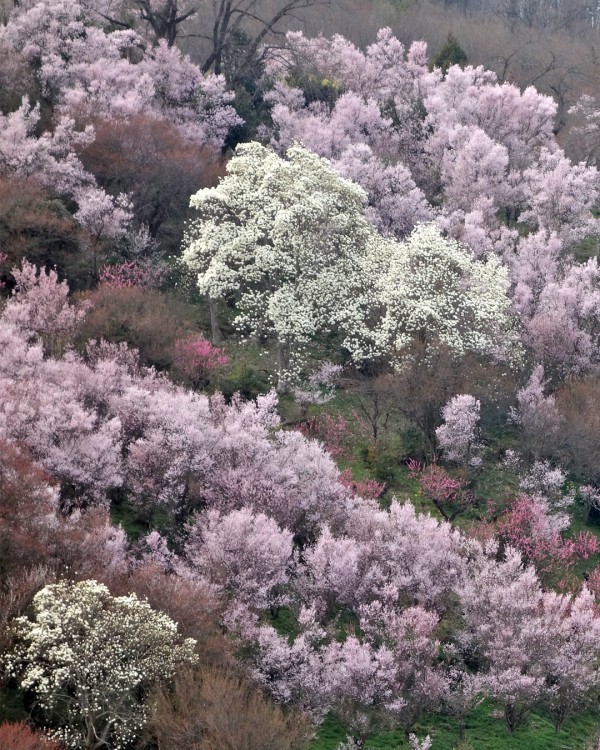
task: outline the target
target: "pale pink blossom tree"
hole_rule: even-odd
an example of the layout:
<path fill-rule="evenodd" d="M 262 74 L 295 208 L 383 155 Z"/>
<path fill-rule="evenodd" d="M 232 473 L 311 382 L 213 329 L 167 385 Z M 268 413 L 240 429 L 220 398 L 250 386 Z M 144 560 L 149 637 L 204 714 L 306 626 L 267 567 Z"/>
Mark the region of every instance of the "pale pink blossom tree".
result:
<path fill-rule="evenodd" d="M 199 515 L 189 528 L 189 535 L 185 550 L 186 559 L 193 568 L 216 586 L 218 591 L 229 599 L 256 609 L 276 608 L 287 602 L 285 590 L 292 561 L 292 532 L 280 529 L 274 520 L 262 513 L 254 514 L 250 508 L 246 507 L 223 515 L 214 509 Z"/>
<path fill-rule="evenodd" d="M 70 304 L 68 297 L 69 290 L 66 281 L 59 283 L 56 271 L 52 270 L 48 272 L 38 268 L 24 260 L 20 268 L 13 268 L 12 274 L 16 282 L 15 288 L 3 311 L 3 319 L 27 335 L 36 337 L 43 343 L 45 351 L 50 355 L 60 354 L 71 344 L 78 329 L 89 309 L 89 304 Z"/>
<path fill-rule="evenodd" d="M 528 381 L 516 394 L 517 406 L 511 409 L 510 416 L 512 422 L 519 426 L 526 448 L 534 456 L 539 457 L 544 454 L 545 449 L 557 434 L 560 428 L 561 418 L 553 395 L 547 395 L 545 391 L 546 385 L 543 366 L 537 365 L 534 369 Z"/>
<path fill-rule="evenodd" d="M 451 399 L 442 410 L 443 424 L 435 430 L 440 448 L 447 460 L 461 464 L 476 465 L 482 461 L 478 454 L 481 448 L 478 426 L 480 417 L 480 401 L 468 394 L 459 394 Z"/>
<path fill-rule="evenodd" d="M 44 94 L 65 114 L 74 115 L 82 121 L 101 116 L 106 119 L 119 119 L 142 113 L 167 120 L 177 125 L 184 136 L 193 142 L 221 147 L 230 128 L 243 122 L 231 105 L 232 95 L 227 92 L 223 76 L 204 75 L 200 68 L 178 49 L 161 40 L 155 45 L 149 44 L 137 33 L 130 29 L 123 29 L 123 22 L 112 28 L 107 16 L 108 8 L 78 0 L 59 2 L 52 0 L 40 0 L 16 6 L 0 38 L 0 42 L 11 50 L 20 52 L 30 61 Z"/>

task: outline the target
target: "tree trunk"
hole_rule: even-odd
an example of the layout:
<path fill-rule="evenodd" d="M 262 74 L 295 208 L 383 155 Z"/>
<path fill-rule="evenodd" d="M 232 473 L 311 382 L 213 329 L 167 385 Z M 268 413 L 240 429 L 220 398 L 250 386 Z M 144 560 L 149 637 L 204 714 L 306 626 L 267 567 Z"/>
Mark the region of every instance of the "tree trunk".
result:
<path fill-rule="evenodd" d="M 217 346 L 222 344 L 223 338 L 219 325 L 217 301 L 208 296 L 208 302 L 210 314 L 210 318 L 212 342 L 213 345 Z"/>
<path fill-rule="evenodd" d="M 289 385 L 288 381 L 289 361 L 289 344 L 279 341 L 277 347 L 278 380 L 277 385 L 277 390 L 279 393 L 283 393 L 287 392 Z"/>

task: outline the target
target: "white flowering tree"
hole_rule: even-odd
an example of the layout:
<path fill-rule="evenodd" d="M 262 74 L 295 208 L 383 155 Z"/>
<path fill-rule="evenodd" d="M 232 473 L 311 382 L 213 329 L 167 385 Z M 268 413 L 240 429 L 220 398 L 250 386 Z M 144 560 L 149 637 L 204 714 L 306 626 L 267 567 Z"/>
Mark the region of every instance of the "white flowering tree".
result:
<path fill-rule="evenodd" d="M 186 236 L 184 260 L 197 273 L 199 290 L 213 301 L 229 297 L 235 298 L 238 329 L 260 339 L 274 339 L 278 345 L 280 386 L 287 386 L 303 365 L 303 349 L 314 336 L 334 330 L 344 332 L 353 342 L 361 338 L 357 332 L 366 316 L 361 308 L 370 299 L 366 291 L 374 276 L 366 268 L 378 238 L 366 215 L 366 195 L 363 189 L 338 175 L 328 162 L 300 146 L 290 147 L 286 160 L 256 142 L 238 146 L 236 157 L 229 162 L 227 175 L 216 188 L 200 190 L 191 200 L 191 206 L 198 210 L 200 216 L 190 226 Z"/>
<path fill-rule="evenodd" d="M 437 439 L 446 459 L 461 464 L 469 463 L 476 466 L 481 463 L 481 458 L 478 453 L 482 447 L 478 441 L 478 425 L 480 417 L 480 401 L 468 394 L 459 394 L 450 399 L 442 410 L 443 424 L 436 429 Z"/>
<path fill-rule="evenodd" d="M 21 617 L 14 621 L 15 648 L 4 658 L 10 674 L 18 679 L 22 689 L 34 692 L 39 707 L 54 726 L 53 736 L 74 750 L 119 750 L 130 746 L 137 737 L 147 718 L 148 707 L 144 698 L 151 686 L 172 676 L 178 663 L 195 662 L 194 641 L 178 637 L 176 623 L 135 596 L 113 597 L 105 586 L 91 579 L 77 583 L 65 582 L 44 587 L 33 599 L 33 618 Z"/>
<path fill-rule="evenodd" d="M 392 358 L 415 338 L 427 344 L 440 341 L 459 356 L 468 352 L 510 359 L 517 357 L 519 351 L 518 336 L 507 292 L 509 283 L 506 270 L 494 256 L 483 262 L 475 259 L 467 247 L 443 236 L 434 224 L 422 224 L 417 227 L 404 243 L 394 243 L 387 270 L 380 279 L 378 296 L 384 311 L 377 333 L 378 342 L 382 351 L 387 351 Z"/>

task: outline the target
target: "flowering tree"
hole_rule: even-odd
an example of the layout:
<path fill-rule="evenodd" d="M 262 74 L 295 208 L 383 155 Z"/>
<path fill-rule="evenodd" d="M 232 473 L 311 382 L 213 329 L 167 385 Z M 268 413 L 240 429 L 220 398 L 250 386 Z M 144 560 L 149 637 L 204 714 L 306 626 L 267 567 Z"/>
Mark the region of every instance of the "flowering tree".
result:
<path fill-rule="evenodd" d="M 503 705 L 508 729 L 512 732 L 523 720 L 527 712 L 537 705 L 549 705 L 558 729 L 578 700 L 586 701 L 591 687 L 598 681 L 597 662 L 584 656 L 600 625 L 592 596 L 585 588 L 575 597 L 542 590 L 540 583 L 531 567 L 523 568 L 520 556 L 514 549 L 507 548 L 504 560 L 499 563 L 488 556 L 479 556 L 472 561 L 473 577 L 466 581 L 460 595 L 466 629 L 458 639 L 471 655 L 475 655 L 488 667 L 484 676 L 485 689 Z M 571 656 L 573 648 L 584 657 Z M 496 547 L 487 551 L 493 553 Z"/>
<path fill-rule="evenodd" d="M 422 192 L 416 185 L 408 169 L 401 163 L 389 164 L 377 158 L 368 145 L 358 143 L 348 147 L 337 160 L 332 161 L 334 168 L 343 176 L 359 184 L 366 190 L 368 197 L 368 205 L 367 214 L 375 226 L 381 233 L 394 235 L 399 238 L 406 237 L 417 223 L 433 220 L 435 214 Z"/>
<path fill-rule="evenodd" d="M 497 563 L 490 555 L 478 556 L 472 562 L 472 575 L 464 582 L 460 593 L 462 609 L 466 627 L 461 639 L 462 644 L 468 654 L 475 655 L 486 664 L 486 691 L 499 701 L 503 707 L 508 728 L 512 732 L 523 720 L 527 712 L 541 703 L 544 694 L 545 674 L 542 667 L 546 632 L 541 626 L 539 613 L 543 605 L 544 594 L 532 567 L 523 568 L 520 554 L 508 547 L 504 561 Z M 495 547 L 487 551 L 493 554 Z"/>
<path fill-rule="evenodd" d="M 407 462 L 411 477 L 418 479 L 421 485 L 421 490 L 425 497 L 431 500 L 435 506 L 440 512 L 445 520 L 451 521 L 462 512 L 474 504 L 475 500 L 473 495 L 467 488 L 464 480 L 451 477 L 444 468 L 434 463 L 424 466 L 412 459 Z"/>
<path fill-rule="evenodd" d="M 517 231 L 509 225 L 511 220 L 520 217 L 533 228 L 555 231 L 569 247 L 586 233 L 597 234 L 599 224 L 590 211 L 598 191 L 596 169 L 572 164 L 555 143 L 553 129 L 557 105 L 530 86 L 523 91 L 510 83 L 500 83 L 495 74 L 480 67 L 452 65 L 443 75 L 441 70 L 428 71 L 426 44 L 417 41 L 407 50 L 389 29 L 380 29 L 376 42 L 363 51 L 341 36 L 311 39 L 298 32 L 288 32 L 286 52 L 269 58 L 266 72 L 275 84 L 267 96 L 272 106 L 272 127 L 267 130 L 274 148 L 285 149 L 296 140 L 331 160 L 340 173 L 357 181 L 368 192 L 372 218 L 378 226 L 403 237 L 417 222 L 434 218 L 449 235 L 470 245 L 477 256 L 510 252 L 521 243 Z M 597 123 L 597 108 L 588 105 L 589 121 Z"/>
<path fill-rule="evenodd" d="M 106 265 L 101 268 L 98 275 L 98 280 L 100 284 L 105 284 L 117 288 L 127 288 L 133 286 L 139 286 L 151 288 L 160 286 L 164 275 L 160 269 L 142 267 L 135 260 L 114 265 Z"/>
<path fill-rule="evenodd" d="M 575 497 L 575 492 L 573 488 L 565 488 L 566 474 L 559 468 L 551 466 L 548 461 L 538 461 L 533 463 L 525 474 L 520 477 L 519 488 L 546 508 L 549 512 L 553 513 L 558 525 L 568 525 L 568 519 L 561 517 L 561 513 L 574 503 Z"/>
<path fill-rule="evenodd" d="M 555 575 L 568 572 L 573 565 L 597 553 L 599 547 L 597 538 L 589 532 L 580 532 L 570 538 L 563 538 L 555 520 L 544 505 L 530 497 L 523 496 L 514 501 L 508 512 L 501 518 L 498 529 L 501 536 L 516 549 L 520 551 L 527 561 L 533 563 L 541 575 L 549 573 Z"/>
<path fill-rule="evenodd" d="M 224 78 L 220 76 L 204 76 L 200 68 L 176 48 L 161 39 L 156 45 L 148 44 L 122 21 L 112 28 L 106 16 L 110 2 L 90 3 L 73 0 L 58 3 L 53 0 L 40 0 L 34 3 L 16 7 L 3 31 L 0 43 L 11 51 L 21 52 L 30 63 L 44 95 L 63 112 L 85 120 L 100 116 L 106 119 L 120 119 L 143 113 L 174 123 L 186 138 L 194 142 L 221 146 L 230 127 L 242 122 L 230 105 L 231 95 L 226 92 Z M 159 8 L 154 2 L 142 2 L 147 10 Z M 90 137 L 91 131 L 89 127 L 85 134 Z"/>
<path fill-rule="evenodd" d="M 524 178 L 523 193 L 528 209 L 521 214 L 521 220 L 532 224 L 539 229 L 552 232 L 568 246 L 590 234 L 598 234 L 598 220 L 592 217 L 591 210 L 595 203 L 599 184 L 598 172 L 595 167 L 588 167 L 583 164 L 573 165 L 565 155 L 558 149 L 543 148 L 540 153 L 539 160 L 522 173 Z"/>
<path fill-rule="evenodd" d="M 400 360 L 399 354 L 413 338 L 433 345 L 439 340 L 458 354 L 473 352 L 511 359 L 519 356 L 519 343 L 507 293 L 508 281 L 506 271 L 493 256 L 485 262 L 476 261 L 466 248 L 453 241 L 444 238 L 434 225 L 422 225 L 417 228 L 405 243 L 397 243 L 391 248 L 387 269 L 378 280 L 378 297 L 384 311 L 375 334 L 379 347 L 393 359 Z"/>
<path fill-rule="evenodd" d="M 148 715 L 144 694 L 154 684 L 173 675 L 177 664 L 194 662 L 194 640 L 180 640 L 177 634 L 177 625 L 166 616 L 153 610 L 136 596 L 112 597 L 106 587 L 91 580 L 78 583 L 67 582 L 46 586 L 33 599 L 33 620 L 24 617 L 14 620 L 16 644 L 12 652 L 6 656 L 6 663 L 11 674 L 18 678 L 21 688 L 33 691 L 48 718 L 60 717 L 53 735 L 75 750 L 90 750 L 127 745 L 138 735 Z"/>
<path fill-rule="evenodd" d="M 254 514 L 248 507 L 224 515 L 215 510 L 199 516 L 189 529 L 189 539 L 186 545 L 186 556 L 191 565 L 219 588 L 220 592 L 237 603 L 241 602 L 257 609 L 274 608 L 285 602 L 284 590 L 292 557 L 292 535 L 290 531 L 280 529 L 275 521 L 262 513 Z"/>
<path fill-rule="evenodd" d="M 43 342 L 45 351 L 51 355 L 60 354 L 72 341 L 78 327 L 86 315 L 89 305 L 70 305 L 68 299 L 68 287 L 65 281 L 59 283 L 55 270 L 48 272 L 38 269 L 31 263 L 23 261 L 20 269 L 15 268 L 11 271 L 17 284 L 11 298 L 7 303 L 3 313 L 4 319 L 19 328 L 27 335 L 39 338 Z"/>
<path fill-rule="evenodd" d="M 370 282 L 365 263 L 373 233 L 365 214 L 365 196 L 360 188 L 339 177 L 326 162 L 299 146 L 289 148 L 285 160 L 255 142 L 238 147 L 237 156 L 227 164 L 228 174 L 215 189 L 204 189 L 191 198 L 191 205 L 199 211 L 199 218 L 191 225 L 186 238 L 184 260 L 198 275 L 198 289 L 212 301 L 234 294 L 237 298 L 237 327 L 259 339 L 273 337 L 278 345 L 280 387 L 285 388 L 291 377 L 298 375 L 303 362 L 303 348 L 315 335 L 338 329 L 356 336 L 356 327 L 361 325 L 359 302 Z"/>
<path fill-rule="evenodd" d="M 561 419 L 554 396 L 545 394 L 544 370 L 542 366 L 538 365 L 534 369 L 528 382 L 516 392 L 517 406 L 511 410 L 511 420 L 520 427 L 526 448 L 538 459 L 557 434 L 560 428 Z"/>
<path fill-rule="evenodd" d="M 66 115 L 61 117 L 52 131 L 46 131 L 37 137 L 36 132 L 40 119 L 40 104 L 32 105 L 25 98 L 20 108 L 7 115 L 0 114 L 0 173 L 35 181 L 56 194 L 72 198 L 79 204 L 75 218 L 91 235 L 97 242 L 101 237 L 117 238 L 124 234 L 131 217 L 126 196 L 120 196 L 116 199 L 97 187 L 93 175 L 86 171 L 75 152 L 76 148 L 91 144 L 94 137 L 93 129 L 90 125 L 82 131 L 75 130 L 75 120 Z"/>
<path fill-rule="evenodd" d="M 328 527 L 324 527 L 316 543 L 306 551 L 295 586 L 312 605 L 319 614 L 331 614 L 336 606 L 347 606 L 357 611 L 359 604 L 370 596 L 369 588 L 377 584 L 377 575 L 373 576 L 370 571 L 371 559 L 369 545 L 350 538 L 335 538 Z"/>
<path fill-rule="evenodd" d="M 89 144 L 93 139 L 93 130 L 90 126 L 83 131 L 76 130 L 74 121 L 66 116 L 60 119 L 54 131 L 44 131 L 39 138 L 36 133 L 41 117 L 39 104 L 33 105 L 25 98 L 17 110 L 6 115 L 0 115 L 0 172 L 28 179 L 34 179 L 55 192 L 61 194 L 73 195 L 75 190 L 94 183 L 93 176 L 86 172 L 75 153 L 75 148 Z"/>
<path fill-rule="evenodd" d="M 214 346 L 202 337 L 197 337 L 176 341 L 173 348 L 172 359 L 174 369 L 186 378 L 187 382 L 197 389 L 208 383 L 211 376 L 220 370 L 224 365 L 228 364 L 229 360 L 223 349 Z"/>
<path fill-rule="evenodd" d="M 536 362 L 543 365 L 547 374 L 551 374 L 557 380 L 568 376 L 597 372 L 599 367 L 597 352 L 598 322 L 600 315 L 600 268 L 594 257 L 585 263 L 566 263 L 559 272 L 544 285 L 530 313 L 523 316 L 524 328 L 524 341 L 532 349 Z"/>
<path fill-rule="evenodd" d="M 335 395 L 335 386 L 343 369 L 341 365 L 336 365 L 328 361 L 324 361 L 308 378 L 305 382 L 300 384 L 293 392 L 295 400 L 299 404 L 303 417 L 306 417 L 308 410 L 311 405 L 322 405 L 330 401 Z"/>
<path fill-rule="evenodd" d="M 339 414 L 335 415 L 325 412 L 309 418 L 298 426 L 298 431 L 306 437 L 319 440 L 331 456 L 338 459 L 342 457 L 348 458 L 351 454 L 352 448 L 352 433 L 349 423 L 343 415 Z"/>
<path fill-rule="evenodd" d="M 378 651 L 381 663 L 387 665 L 389 690 L 386 709 L 397 718 L 408 733 L 422 714 L 439 706 L 448 688 L 448 683 L 438 666 L 439 641 L 435 637 L 434 632 L 439 620 L 437 614 L 420 606 L 408 607 L 400 611 L 385 597 L 361 609 L 361 629 L 365 631 L 367 641 L 382 644 Z"/>
<path fill-rule="evenodd" d="M 585 586 L 572 601 L 566 612 L 560 608 L 560 598 L 555 605 L 553 610 L 560 613 L 563 617 L 550 616 L 548 625 L 552 646 L 546 653 L 545 666 L 548 676 L 547 682 L 549 686 L 546 702 L 557 731 L 561 729 L 564 721 L 592 700 L 600 680 L 596 651 L 600 629 L 600 624 L 593 596 Z"/>
<path fill-rule="evenodd" d="M 84 403 L 77 380 L 78 375 L 85 375 L 86 369 L 79 367 L 77 356 L 68 354 L 66 361 L 44 360 L 42 347 L 37 344 L 28 344 L 25 337 L 17 333 L 13 327 L 2 321 L 0 328 L 1 353 L 0 363 L 0 436 L 28 447 L 37 463 L 61 480 L 61 503 L 65 511 L 77 505 L 105 503 L 107 488 L 121 485 L 120 423 L 117 417 L 101 415 Z"/>
<path fill-rule="evenodd" d="M 394 499 L 388 512 L 381 510 L 371 502 L 355 503 L 348 509 L 344 532 L 360 543 L 368 545 L 368 560 L 379 583 L 374 589 L 381 598 L 387 589 L 386 598 L 404 604 L 409 603 L 444 612 L 449 605 L 449 596 L 464 573 L 464 538 L 447 522 L 440 522 L 429 514 L 418 514 L 411 503 L 402 504 Z"/>
<path fill-rule="evenodd" d="M 480 411 L 480 402 L 472 396 L 467 394 L 462 394 L 454 397 L 446 404 L 442 411 L 444 423 L 435 430 L 439 444 L 447 459 L 461 464 L 466 463 L 473 464 L 482 461 L 475 453 L 480 446 L 477 439 L 477 433 Z"/>

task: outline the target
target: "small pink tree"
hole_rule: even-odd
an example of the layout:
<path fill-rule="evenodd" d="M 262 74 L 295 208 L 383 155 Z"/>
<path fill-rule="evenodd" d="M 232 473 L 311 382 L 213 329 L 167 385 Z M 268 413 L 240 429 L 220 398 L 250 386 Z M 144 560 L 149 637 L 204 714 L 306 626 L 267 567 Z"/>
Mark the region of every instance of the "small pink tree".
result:
<path fill-rule="evenodd" d="M 468 489 L 464 480 L 451 477 L 444 468 L 434 463 L 425 466 L 413 459 L 409 459 L 408 464 L 411 478 L 417 479 L 420 483 L 423 495 L 432 502 L 442 515 L 445 520 L 450 521 L 469 507 L 474 504 L 474 497 Z"/>
<path fill-rule="evenodd" d="M 172 357 L 173 367 L 177 373 L 184 377 L 196 390 L 208 385 L 212 377 L 224 366 L 228 364 L 229 360 L 223 349 L 214 346 L 200 335 L 188 339 L 176 341 L 172 351 Z"/>
<path fill-rule="evenodd" d="M 374 479 L 354 480 L 352 477 L 352 470 L 348 468 L 340 473 L 340 482 L 356 495 L 363 498 L 376 500 L 383 494 L 386 488 L 386 483 L 381 483 Z"/>
<path fill-rule="evenodd" d="M 512 546 L 521 552 L 525 559 L 533 563 L 540 574 L 554 574 L 563 573 L 573 567 L 579 561 L 587 559 L 598 552 L 599 546 L 596 537 L 589 532 L 581 532 L 570 538 L 563 538 L 559 530 L 553 522 L 553 518 L 545 506 L 534 498 L 522 496 L 515 501 L 510 510 L 501 520 L 499 526 L 500 535 Z"/>
<path fill-rule="evenodd" d="M 305 437 L 314 438 L 321 441 L 328 452 L 332 457 L 337 458 L 347 457 L 351 451 L 352 436 L 350 432 L 348 423 L 344 416 L 340 414 L 334 415 L 325 413 L 314 417 L 310 417 L 298 427 L 298 431 L 302 433 Z"/>

